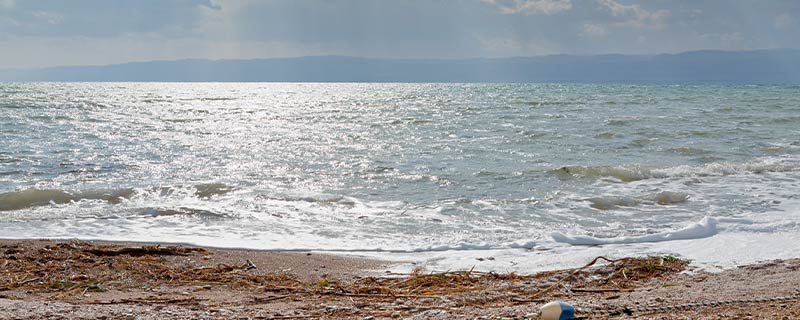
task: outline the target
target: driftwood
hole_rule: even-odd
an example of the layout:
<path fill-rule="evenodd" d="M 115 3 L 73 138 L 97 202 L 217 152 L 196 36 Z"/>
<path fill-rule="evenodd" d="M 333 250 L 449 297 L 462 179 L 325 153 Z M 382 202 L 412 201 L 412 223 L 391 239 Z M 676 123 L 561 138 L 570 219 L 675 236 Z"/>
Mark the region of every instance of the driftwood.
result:
<path fill-rule="evenodd" d="M 172 247 L 150 246 L 143 246 L 141 247 L 126 247 L 115 249 L 108 249 L 98 248 L 86 249 L 83 251 L 100 256 L 107 256 L 128 255 L 132 256 L 155 255 L 174 255 L 185 256 L 194 252 L 201 253 L 206 253 L 207 249 L 187 247 Z"/>

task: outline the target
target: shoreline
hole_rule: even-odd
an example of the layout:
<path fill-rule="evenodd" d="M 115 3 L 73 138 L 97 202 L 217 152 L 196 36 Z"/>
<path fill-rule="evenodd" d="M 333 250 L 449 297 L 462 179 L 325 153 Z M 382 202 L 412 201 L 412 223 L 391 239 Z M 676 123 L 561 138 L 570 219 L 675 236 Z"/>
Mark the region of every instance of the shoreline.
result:
<path fill-rule="evenodd" d="M 733 299 L 758 299 L 800 294 L 800 259 L 777 260 L 741 266 L 712 273 L 704 271 L 683 272 L 692 265 L 672 257 L 627 258 L 600 262 L 583 270 L 565 269 L 526 274 L 465 271 L 434 273 L 420 268 L 409 275 L 385 272 L 394 262 L 342 254 L 213 248 L 179 244 L 41 239 L 37 240 L 0 240 L 0 318 L 29 319 L 85 318 L 90 319 L 289 319 L 296 318 L 361 319 L 370 318 L 457 319 L 519 317 L 534 312 L 544 303 L 555 300 L 567 301 L 579 308 L 603 309 L 674 305 Z M 658 319 L 781 318 L 800 318 L 800 300 L 706 306 L 665 312 L 636 313 L 626 318 Z"/>
<path fill-rule="evenodd" d="M 378 275 L 381 268 L 388 268 L 393 262 L 370 258 L 340 254 L 334 254 L 309 250 L 269 250 L 242 248 L 232 248 L 194 245 L 189 243 L 175 242 L 127 241 L 103 240 L 61 239 L 0 239 L 0 248 L 6 247 L 10 245 L 17 245 L 38 247 L 50 245 L 77 243 L 88 243 L 96 246 L 117 248 L 122 247 L 149 247 L 156 246 L 163 247 L 198 248 L 211 254 L 201 256 L 202 261 L 192 261 L 207 264 L 240 264 L 250 260 L 258 267 L 258 262 L 263 262 L 258 273 L 279 273 L 288 272 L 305 279 L 324 274 L 333 275 L 339 278 L 349 279 L 355 276 Z"/>

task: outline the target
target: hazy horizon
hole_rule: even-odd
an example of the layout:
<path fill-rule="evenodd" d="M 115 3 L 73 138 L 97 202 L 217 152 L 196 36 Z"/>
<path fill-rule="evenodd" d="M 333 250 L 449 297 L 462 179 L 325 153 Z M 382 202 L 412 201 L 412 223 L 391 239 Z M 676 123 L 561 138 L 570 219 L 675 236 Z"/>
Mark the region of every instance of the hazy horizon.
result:
<path fill-rule="evenodd" d="M 330 54 L 265 57 L 239 58 L 216 58 L 190 57 L 170 59 L 135 60 L 116 63 L 94 64 L 70 64 L 34 67 L 2 67 L 0 70 L 24 70 L 81 67 L 102 67 L 119 65 L 149 63 L 192 61 L 209 61 L 213 62 L 228 61 L 248 61 L 271 60 L 283 60 L 313 58 L 346 58 L 370 60 L 405 61 L 454 61 L 487 60 L 524 59 L 562 56 L 587 57 L 621 56 L 644 57 L 649 57 L 663 55 L 678 55 L 691 53 L 710 52 L 735 53 L 761 52 L 776 51 L 800 51 L 800 47 L 782 47 L 780 48 L 769 48 L 745 50 L 702 49 L 674 52 L 648 53 L 646 54 L 631 54 L 616 52 L 589 54 L 558 53 L 538 54 L 523 56 L 480 57 L 446 58 L 428 58 L 424 57 L 410 58 L 388 58 L 365 56 L 344 55 Z"/>
<path fill-rule="evenodd" d="M 68 66 L 34 69 L 0 69 L 0 81 L 25 81 L 182 82 L 456 82 L 533 83 L 549 82 L 568 83 L 660 83 L 664 84 L 697 83 L 782 84 L 800 84 L 800 50 L 780 49 L 751 51 L 693 51 L 676 54 L 638 55 L 547 55 L 528 57 L 483 59 L 382 59 L 340 56 L 315 56 L 292 58 L 207 60 L 199 59 L 166 60 L 95 66 Z"/>

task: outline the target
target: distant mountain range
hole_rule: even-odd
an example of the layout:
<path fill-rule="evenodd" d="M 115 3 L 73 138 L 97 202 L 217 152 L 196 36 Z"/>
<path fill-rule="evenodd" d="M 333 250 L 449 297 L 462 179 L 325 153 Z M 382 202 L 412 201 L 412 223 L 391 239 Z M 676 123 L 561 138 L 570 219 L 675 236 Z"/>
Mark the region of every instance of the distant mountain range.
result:
<path fill-rule="evenodd" d="M 323 56 L 243 60 L 210 60 L 196 59 L 164 61 L 135 62 L 102 66 L 70 66 L 33 69 L 0 69 L 0 81 L 113 81 L 264 82 L 574 82 L 597 83 L 737 83 L 760 84 L 800 84 L 800 50 L 790 49 L 748 51 L 695 51 L 676 54 L 636 55 L 613 54 L 584 56 L 580 55 L 552 55 L 529 57 L 486 59 L 381 59 L 335 56 Z"/>

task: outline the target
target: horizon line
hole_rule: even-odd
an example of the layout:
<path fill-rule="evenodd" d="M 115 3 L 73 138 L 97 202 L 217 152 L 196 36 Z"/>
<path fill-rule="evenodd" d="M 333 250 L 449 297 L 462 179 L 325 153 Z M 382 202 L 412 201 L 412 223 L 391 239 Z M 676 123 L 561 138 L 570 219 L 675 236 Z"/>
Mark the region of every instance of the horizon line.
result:
<path fill-rule="evenodd" d="M 289 60 L 311 58 L 345 58 L 367 60 L 402 61 L 462 61 L 485 60 L 501 60 L 520 59 L 541 58 L 562 56 L 583 57 L 621 56 L 644 57 L 650 57 L 666 55 L 680 55 L 689 53 L 708 52 L 739 53 L 773 51 L 800 51 L 800 48 L 794 48 L 783 47 L 779 48 L 771 48 L 740 50 L 712 49 L 703 49 L 683 51 L 671 53 L 666 52 L 662 53 L 606 53 L 590 54 L 556 53 L 522 56 L 488 57 L 446 58 L 400 58 L 374 57 L 332 54 L 324 55 L 308 55 L 276 57 L 248 58 L 201 58 L 197 57 L 189 58 L 162 59 L 144 60 L 135 60 L 124 62 L 101 64 L 70 64 L 35 67 L 0 67 L 0 71 L 47 70 L 45 69 L 68 68 L 95 67 L 103 67 L 144 63 L 175 62 L 202 61 L 215 62 L 234 61 Z"/>

